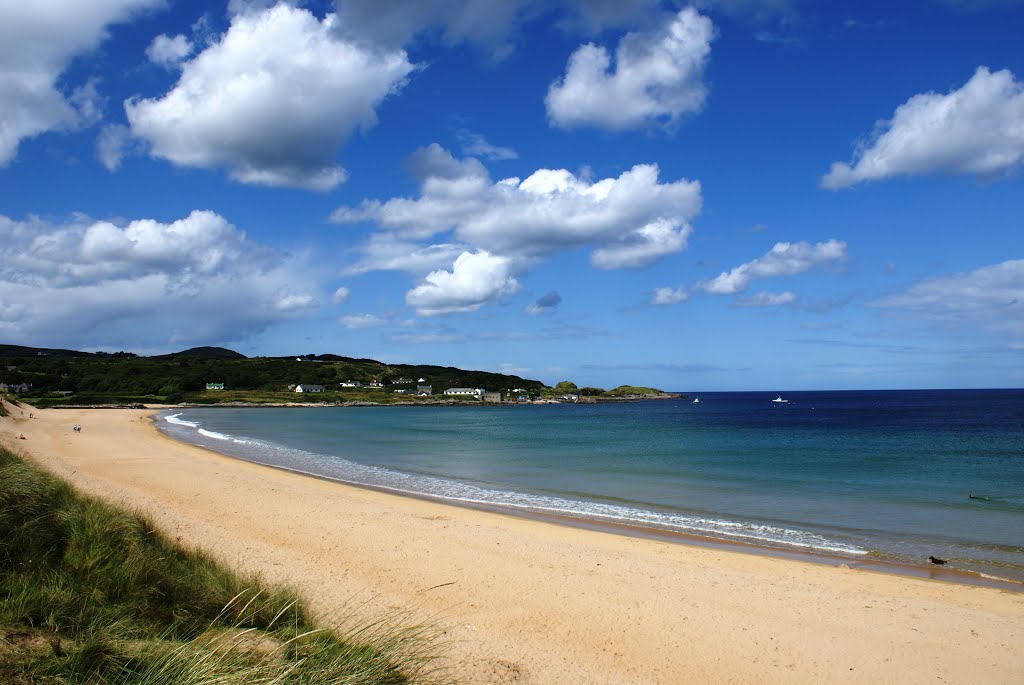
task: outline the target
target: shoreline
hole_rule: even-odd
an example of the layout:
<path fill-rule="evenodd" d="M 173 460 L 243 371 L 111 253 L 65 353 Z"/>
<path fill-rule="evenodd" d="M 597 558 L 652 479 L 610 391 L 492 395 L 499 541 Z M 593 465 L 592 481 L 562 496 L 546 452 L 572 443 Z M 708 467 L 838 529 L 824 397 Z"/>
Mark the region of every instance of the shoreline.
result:
<path fill-rule="evenodd" d="M 370 614 L 412 611 L 446 626 L 452 671 L 471 682 L 524 683 L 580 682 L 609 683 L 737 682 L 782 683 L 936 682 L 1018 683 L 1024 673 L 1024 597 L 1019 592 L 889 574 L 589 530 L 407 497 L 269 468 L 177 441 L 157 430 L 149 418 L 156 410 L 38 410 L 35 419 L 0 418 L 0 441 L 90 494 L 139 508 L 172 537 L 206 550 L 235 567 L 296 588 L 326 617 L 354 604 Z M 71 422 L 83 424 L 83 433 L 72 433 Z"/>
<path fill-rule="evenodd" d="M 195 442 L 174 434 L 161 425 L 160 417 L 182 407 L 162 407 L 151 416 L 155 430 L 172 440 L 212 451 L 225 457 L 322 480 L 435 503 L 613 534 L 801 561 L 903 576 L 994 588 L 1024 593 L 1024 580 L 979 571 L 931 564 L 904 558 L 886 558 L 866 549 L 860 553 L 751 538 L 740 535 L 730 537 L 723 533 L 717 536 L 713 533 L 603 518 L 599 515 L 589 516 L 585 512 L 575 513 L 500 502 L 481 501 L 367 482 L 265 461 L 242 452 L 233 453 L 212 440 Z M 191 405 L 188 409 L 202 408 Z"/>
<path fill-rule="evenodd" d="M 449 506 L 487 512 L 568 527 L 705 548 L 771 557 L 901 576 L 1004 590 L 1024 594 L 1024 581 L 989 575 L 981 572 L 870 557 L 870 550 L 863 555 L 846 555 L 842 553 L 734 539 L 722 538 L 691 532 L 674 530 L 543 511 L 522 507 L 466 500 L 360 482 L 249 459 L 218 450 L 213 447 L 178 439 L 158 427 L 158 414 L 169 409 L 156 410 L 148 417 L 156 431 L 169 440 L 213 452 L 226 458 L 342 485 Z"/>
<path fill-rule="evenodd" d="M 540 406 L 565 404 L 570 405 L 591 405 L 652 402 L 682 399 L 686 399 L 687 395 L 676 393 L 663 393 L 659 395 L 594 398 L 578 401 L 567 401 L 553 398 L 521 401 L 503 401 L 497 402 L 481 400 L 448 399 L 440 396 L 414 401 L 402 400 L 391 402 L 377 402 L 370 400 L 352 400 L 337 402 L 258 402 L 236 401 L 201 403 L 187 402 L 172 404 L 148 403 L 122 404 L 55 404 L 45 408 L 50 409 L 74 410 L 91 409 L 120 409 L 153 410 L 211 408 L 313 408 L 364 407 L 431 407 L 444 406 L 479 407 Z"/>

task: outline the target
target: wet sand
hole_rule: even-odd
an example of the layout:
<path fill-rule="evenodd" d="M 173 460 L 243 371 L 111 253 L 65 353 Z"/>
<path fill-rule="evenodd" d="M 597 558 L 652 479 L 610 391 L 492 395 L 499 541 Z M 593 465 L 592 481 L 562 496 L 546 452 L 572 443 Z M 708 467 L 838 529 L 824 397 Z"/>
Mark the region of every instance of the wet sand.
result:
<path fill-rule="evenodd" d="M 142 510 L 172 537 L 207 550 L 231 566 L 298 589 L 327 620 L 351 611 L 365 617 L 407 611 L 445 627 L 449 664 L 468 683 L 668 683 L 691 682 L 784 683 L 1024 683 L 1024 594 L 1008 591 L 623 535 L 454 506 L 336 483 L 243 462 L 169 439 L 150 425 L 151 410 L 33 410 L 36 418 L 0 417 L 0 440 L 89 493 Z"/>

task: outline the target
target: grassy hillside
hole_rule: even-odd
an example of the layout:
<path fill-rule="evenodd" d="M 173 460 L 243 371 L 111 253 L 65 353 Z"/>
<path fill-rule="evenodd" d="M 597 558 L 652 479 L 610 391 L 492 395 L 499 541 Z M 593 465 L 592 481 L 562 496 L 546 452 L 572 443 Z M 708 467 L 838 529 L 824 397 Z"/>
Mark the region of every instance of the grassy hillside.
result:
<path fill-rule="evenodd" d="M 76 494 L 69 485 L 44 473 L 5 450 L 0 450 L 0 589 L 0 681 L 6 685 L 116 684 L 121 685 L 256 685 L 260 683 L 396 685 L 409 682 L 441 682 L 432 658 L 432 629 L 420 627 L 401 628 L 382 623 L 344 636 L 316 627 L 303 605 L 290 593 L 232 573 L 202 554 L 173 545 L 145 519 Z"/>
<path fill-rule="evenodd" d="M 173 359 L 190 357 L 212 359 L 246 359 L 245 355 L 225 348 L 205 346 L 201 347 L 192 348 L 176 353 L 155 356 L 158 359 Z"/>
<path fill-rule="evenodd" d="M 169 355 L 142 357 L 127 353 L 110 354 L 69 352 L 0 345 L 0 380 L 13 384 L 29 383 L 33 389 L 24 395 L 41 407 L 57 403 L 94 404 L 146 402 L 223 401 L 205 390 L 207 383 L 225 383 L 225 390 L 258 393 L 257 401 L 275 393 L 287 393 L 292 384 L 316 384 L 335 391 L 343 381 L 383 382 L 386 389 L 415 389 L 420 378 L 438 394 L 450 387 L 480 387 L 490 390 L 508 390 L 514 388 L 541 389 L 544 383 L 516 376 L 428 365 L 385 364 L 375 360 L 328 355 L 274 358 L 265 357 L 249 358 L 224 348 L 196 348 Z M 381 393 L 371 397 L 359 392 L 346 392 L 342 399 L 382 399 Z M 304 400 L 337 401 L 333 398 L 306 396 Z M 295 400 L 295 395 L 287 395 L 284 401 Z M 398 384 L 402 379 L 414 382 Z"/>
<path fill-rule="evenodd" d="M 597 401 L 617 401 L 664 397 L 659 389 L 625 385 L 607 391 L 593 387 L 579 388 L 569 380 L 548 389 L 542 382 L 511 375 L 431 365 L 387 364 L 372 359 L 348 357 L 331 354 L 248 358 L 232 350 L 216 347 L 199 347 L 166 355 L 143 357 L 126 352 L 108 354 L 0 345 L 0 380 L 10 384 L 30 383 L 31 389 L 20 396 L 35 406 L 177 403 L 214 404 L 228 402 L 262 403 L 311 402 L 318 403 L 373 402 L 384 404 L 409 401 L 411 396 L 394 391 L 415 391 L 418 385 L 431 385 L 435 396 L 452 387 L 480 388 L 506 393 L 519 388 L 515 396 L 559 398 L 565 395 L 578 395 Z M 296 384 L 324 385 L 325 393 L 297 395 L 289 389 Z M 383 388 L 341 388 L 340 383 L 352 380 L 366 385 L 375 381 L 383 384 Z M 224 390 L 205 390 L 208 383 L 224 383 Z"/>

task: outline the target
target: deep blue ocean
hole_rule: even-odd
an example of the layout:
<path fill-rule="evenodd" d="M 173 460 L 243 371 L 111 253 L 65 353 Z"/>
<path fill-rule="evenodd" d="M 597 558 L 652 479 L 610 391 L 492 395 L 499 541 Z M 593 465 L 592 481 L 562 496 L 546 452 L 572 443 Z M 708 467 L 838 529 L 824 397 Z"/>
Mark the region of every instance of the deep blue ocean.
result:
<path fill-rule="evenodd" d="M 522 405 L 465 407 L 211 408 L 180 409 L 162 414 L 157 424 L 171 436 L 245 459 L 357 483 L 448 499 L 758 544 L 788 550 L 835 554 L 852 558 L 921 564 L 931 555 L 948 560 L 949 567 L 1024 581 L 1024 390 L 783 392 L 786 404 L 770 402 L 777 393 L 689 393 L 692 399 L 597 405 Z"/>

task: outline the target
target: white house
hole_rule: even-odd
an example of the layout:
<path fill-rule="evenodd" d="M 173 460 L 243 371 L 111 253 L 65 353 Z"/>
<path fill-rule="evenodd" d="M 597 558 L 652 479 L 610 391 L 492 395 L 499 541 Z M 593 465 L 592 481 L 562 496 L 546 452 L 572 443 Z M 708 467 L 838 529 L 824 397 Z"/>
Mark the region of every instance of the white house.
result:
<path fill-rule="evenodd" d="M 340 386 L 344 388 L 356 388 L 363 387 L 363 385 L 360 381 L 346 380 L 348 381 L 341 382 Z"/>
<path fill-rule="evenodd" d="M 307 384 L 301 384 L 296 386 L 294 391 L 298 393 L 323 393 L 325 389 L 323 385 Z"/>
<path fill-rule="evenodd" d="M 485 391 L 481 388 L 449 388 L 444 391 L 444 395 L 455 396 L 469 396 L 477 398 L 482 398 Z"/>

